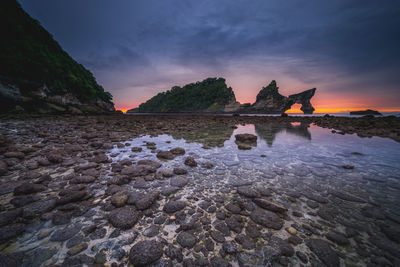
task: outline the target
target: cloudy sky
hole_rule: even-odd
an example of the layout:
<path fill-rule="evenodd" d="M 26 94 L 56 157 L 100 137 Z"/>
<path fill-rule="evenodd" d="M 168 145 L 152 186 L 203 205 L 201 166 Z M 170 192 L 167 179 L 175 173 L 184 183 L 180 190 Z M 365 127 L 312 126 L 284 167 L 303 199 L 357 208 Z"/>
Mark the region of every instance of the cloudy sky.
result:
<path fill-rule="evenodd" d="M 102 0 L 19 0 L 25 10 L 45 27 L 71 56 L 93 72 L 98 81 L 105 89 L 113 94 L 116 107 L 125 109 L 135 107 L 155 94 L 169 89 L 173 86 L 202 80 L 208 77 L 224 77 L 235 92 L 237 100 L 241 102 L 254 102 L 259 89 L 276 79 L 281 93 L 285 95 L 316 87 L 318 91 L 312 101 L 317 110 L 334 109 L 346 110 L 355 108 L 400 109 L 400 2 L 396 0 L 338 0 L 332 1 L 310 0 L 161 0 L 120 0 L 116 1 Z"/>

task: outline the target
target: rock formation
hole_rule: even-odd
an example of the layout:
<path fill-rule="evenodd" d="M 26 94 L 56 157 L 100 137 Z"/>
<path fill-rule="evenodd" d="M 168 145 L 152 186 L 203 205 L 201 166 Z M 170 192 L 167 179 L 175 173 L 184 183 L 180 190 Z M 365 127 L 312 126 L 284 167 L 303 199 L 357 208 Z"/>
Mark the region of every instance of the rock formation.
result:
<path fill-rule="evenodd" d="M 91 72 L 86 69 L 69 56 L 45 29 L 25 12 L 16 0 L 3 0 L 0 12 L 0 21 L 2 36 L 0 44 L 0 112 L 68 113 L 94 113 L 115 111 L 111 94 L 105 91 L 96 81 Z"/>
<path fill-rule="evenodd" d="M 291 95 L 287 97 L 281 95 L 278 91 L 279 87 L 278 88 L 274 79 L 267 87 L 263 87 L 261 91 L 257 95 L 255 103 L 249 107 L 242 108 L 243 112 L 258 113 L 283 113 L 287 110 L 291 108 L 292 105 L 297 103 L 302 105 L 301 110 L 306 114 L 312 114 L 315 109 L 313 107 L 310 102 L 310 100 L 314 95 L 316 90 L 315 88 L 296 94 Z"/>
<path fill-rule="evenodd" d="M 312 114 L 314 109 L 310 102 L 316 90 L 315 88 L 308 90 L 298 94 L 294 94 L 287 97 L 280 94 L 275 81 L 273 81 L 259 92 L 256 98 L 256 102 L 252 104 L 248 103 L 242 104 L 236 101 L 235 95 L 231 88 L 227 86 L 224 78 L 209 78 L 202 81 L 189 84 L 182 87 L 175 86 L 171 90 L 158 94 L 139 106 L 139 108 L 129 110 L 128 113 L 143 112 L 154 112 L 158 113 L 169 112 L 201 112 L 224 113 L 250 113 L 273 114 L 280 114 L 291 108 L 293 104 L 298 103 L 302 105 L 301 110 L 306 114 Z"/>

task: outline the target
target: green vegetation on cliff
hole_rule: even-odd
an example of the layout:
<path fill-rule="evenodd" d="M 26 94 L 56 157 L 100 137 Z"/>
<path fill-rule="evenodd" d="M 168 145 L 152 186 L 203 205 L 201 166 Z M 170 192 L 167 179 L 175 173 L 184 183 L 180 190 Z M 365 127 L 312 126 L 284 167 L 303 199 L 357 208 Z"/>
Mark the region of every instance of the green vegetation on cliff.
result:
<path fill-rule="evenodd" d="M 50 94 L 54 95 L 58 94 L 71 93 L 82 101 L 87 101 L 98 97 L 103 100 L 110 103 L 112 98 L 111 94 L 105 91 L 96 81 L 91 72 L 68 55 L 46 30 L 42 27 L 38 21 L 33 19 L 24 11 L 16 0 L 2 0 L 0 6 L 0 30 L 1 34 L 0 51 L 0 76 L 10 82 L 18 85 L 22 91 L 28 92 L 35 84 L 40 85 L 46 84 L 50 90 Z"/>
<path fill-rule="evenodd" d="M 160 93 L 150 99 L 146 102 L 141 104 L 135 111 L 144 112 L 176 112 L 199 111 L 215 111 L 222 110 L 225 105 L 236 99 L 231 87 L 227 87 L 224 78 L 209 78 L 199 82 L 188 84 L 182 87 L 177 86 L 173 87 L 168 91 Z"/>

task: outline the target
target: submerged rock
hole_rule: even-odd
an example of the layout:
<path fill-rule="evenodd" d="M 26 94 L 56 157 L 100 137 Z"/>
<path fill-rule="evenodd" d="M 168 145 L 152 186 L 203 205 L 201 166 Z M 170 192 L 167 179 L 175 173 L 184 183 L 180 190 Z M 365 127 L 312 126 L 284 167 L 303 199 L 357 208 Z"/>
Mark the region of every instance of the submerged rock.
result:
<path fill-rule="evenodd" d="M 263 226 L 277 230 L 281 229 L 283 225 L 283 221 L 279 216 L 274 213 L 270 211 L 257 208 L 250 215 L 250 217 L 254 222 Z"/>
<path fill-rule="evenodd" d="M 332 250 L 331 246 L 328 242 L 321 239 L 307 239 L 306 242 L 307 246 L 312 250 L 323 263 L 329 267 L 336 267 L 340 266 L 340 263 L 339 258 L 336 252 Z"/>
<path fill-rule="evenodd" d="M 139 218 L 139 214 L 134 210 L 131 208 L 125 207 L 123 208 L 119 208 L 112 211 L 110 213 L 108 216 L 108 219 L 113 226 L 117 228 L 124 229 L 128 229 L 135 225 Z"/>
<path fill-rule="evenodd" d="M 152 240 L 144 240 L 146 241 L 141 241 L 135 244 L 131 249 L 129 255 L 129 259 L 131 263 L 135 266 L 147 266 L 161 258 L 163 254 L 163 247 L 162 243 Z"/>

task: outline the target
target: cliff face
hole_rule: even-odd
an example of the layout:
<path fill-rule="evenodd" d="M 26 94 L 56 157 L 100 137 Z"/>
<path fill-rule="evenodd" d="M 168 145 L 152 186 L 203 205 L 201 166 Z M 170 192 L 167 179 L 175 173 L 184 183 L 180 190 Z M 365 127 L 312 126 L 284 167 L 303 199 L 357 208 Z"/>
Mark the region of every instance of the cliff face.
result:
<path fill-rule="evenodd" d="M 201 111 L 204 112 L 219 112 L 223 110 L 225 106 L 236 102 L 235 96 L 231 88 L 227 86 L 224 78 L 209 78 L 199 82 L 188 84 L 182 87 L 176 86 L 171 88 L 171 90 L 158 94 L 142 104 L 136 109 L 127 112 L 187 112 Z"/>
<path fill-rule="evenodd" d="M 73 112 L 77 113 L 86 112 L 95 112 L 114 111 L 111 94 L 105 91 L 96 81 L 91 72 L 71 58 L 39 23 L 28 15 L 15 0 L 2 0 L 0 14 L 0 31 L 2 38 L 0 45 L 0 111 L 4 112 L 11 111 L 44 112 Z"/>

